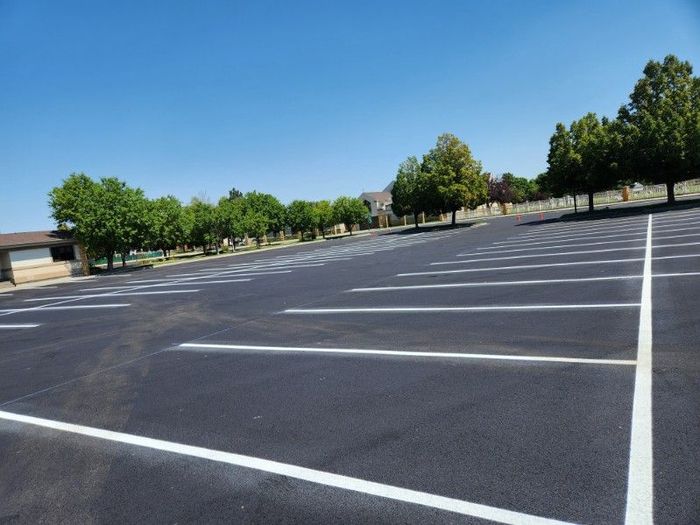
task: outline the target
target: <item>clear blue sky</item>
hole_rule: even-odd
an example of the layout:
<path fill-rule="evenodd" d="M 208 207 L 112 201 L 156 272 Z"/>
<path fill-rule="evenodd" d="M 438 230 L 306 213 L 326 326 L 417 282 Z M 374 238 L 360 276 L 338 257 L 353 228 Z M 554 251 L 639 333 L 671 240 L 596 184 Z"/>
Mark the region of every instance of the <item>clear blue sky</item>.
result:
<path fill-rule="evenodd" d="M 82 171 L 94 177 L 118 176 L 153 197 L 172 193 L 184 201 L 203 193 L 214 201 L 231 187 L 275 193 L 284 203 L 296 198 L 318 199 L 383 189 L 404 157 L 425 153 L 441 132 L 450 131 L 468 143 L 487 171 L 532 177 L 546 168 L 547 143 L 557 121 L 569 122 L 589 111 L 612 116 L 626 99 L 647 60 L 673 53 L 693 63 L 700 74 L 700 0 L 656 1 L 447 2 L 433 1 L 264 2 L 202 1 L 125 2 L 0 0 L 0 232 L 52 228 L 45 194 L 71 172 Z"/>

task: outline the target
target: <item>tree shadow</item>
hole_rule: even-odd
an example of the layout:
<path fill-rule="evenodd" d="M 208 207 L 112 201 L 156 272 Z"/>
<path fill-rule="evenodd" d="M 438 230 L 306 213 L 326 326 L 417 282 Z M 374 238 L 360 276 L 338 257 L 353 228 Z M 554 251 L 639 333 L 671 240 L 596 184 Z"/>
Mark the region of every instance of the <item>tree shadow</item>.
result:
<path fill-rule="evenodd" d="M 397 231 L 392 231 L 382 234 L 385 235 L 410 235 L 431 232 L 435 232 L 455 230 L 466 228 L 474 226 L 478 222 L 458 222 L 454 226 L 450 223 L 446 224 L 424 225 L 420 226 L 417 228 L 410 226 Z"/>
<path fill-rule="evenodd" d="M 643 215 L 654 214 L 691 209 L 696 208 L 700 208 L 700 198 L 694 198 L 690 199 L 678 199 L 675 204 L 668 204 L 667 202 L 641 205 L 636 206 L 632 205 L 625 207 L 605 207 L 589 212 L 568 213 L 556 218 L 521 223 L 517 226 L 538 226 L 546 224 L 567 222 L 566 223 L 586 222 L 604 219 L 631 217 Z"/>

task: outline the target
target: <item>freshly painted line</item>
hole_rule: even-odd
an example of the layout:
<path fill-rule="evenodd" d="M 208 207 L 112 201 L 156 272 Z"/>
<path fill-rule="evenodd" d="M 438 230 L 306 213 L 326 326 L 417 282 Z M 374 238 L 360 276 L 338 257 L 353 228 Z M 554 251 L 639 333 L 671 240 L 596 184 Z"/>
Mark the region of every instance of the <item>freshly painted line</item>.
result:
<path fill-rule="evenodd" d="M 446 274 L 463 273 L 487 271 L 511 270 L 569 266 L 585 265 L 606 264 L 633 262 L 644 260 L 641 258 L 630 258 L 628 259 L 598 260 L 596 261 L 580 261 L 557 263 L 535 264 L 507 266 L 484 268 L 472 268 L 453 270 L 440 270 L 424 272 L 419 272 L 403 273 L 397 274 L 397 277 L 420 276 L 427 275 Z"/>
<path fill-rule="evenodd" d="M 160 282 L 159 284 L 152 284 L 147 287 L 160 287 L 183 286 L 197 286 L 209 284 L 235 283 L 240 282 L 249 282 L 254 279 L 249 278 L 245 278 L 241 279 L 232 279 L 210 280 L 202 281 L 204 280 L 189 281 L 173 280 L 169 279 L 164 282 Z M 117 290 L 134 289 L 133 285 L 128 286 L 113 286 L 89 288 L 80 289 L 79 291 L 92 291 Z"/>
<path fill-rule="evenodd" d="M 570 233 L 558 235 L 543 235 L 536 238 L 526 238 L 522 236 L 517 236 L 511 237 L 503 241 L 495 241 L 494 244 L 509 244 L 518 243 L 518 244 L 538 242 L 544 240 L 555 240 L 558 242 L 565 239 L 573 239 L 585 237 L 600 238 L 609 238 L 615 236 L 643 235 L 644 229 L 636 229 L 630 230 L 616 231 L 614 234 L 609 232 L 602 234 L 598 232 L 580 233 Z"/>
<path fill-rule="evenodd" d="M 625 524 L 629 525 L 644 525 L 653 523 L 653 443 L 652 420 L 652 248 L 652 216 L 649 214 L 645 259 L 644 264 L 638 337 L 637 363 L 635 376 L 631 431 Z"/>
<path fill-rule="evenodd" d="M 583 224 L 570 224 L 563 226 L 552 227 L 542 226 L 534 226 L 531 230 L 523 232 L 520 235 L 524 236 L 542 234 L 555 234 L 578 231 L 597 231 L 615 228 L 625 228 L 643 226 L 643 223 L 637 219 L 631 220 L 625 220 L 617 219 L 604 222 L 598 221 L 594 224 L 587 223 Z"/>
<path fill-rule="evenodd" d="M 510 270 L 555 267 L 583 265 L 610 264 L 644 261 L 644 258 L 629 258 L 625 259 L 602 260 L 592 261 L 578 261 L 558 263 L 537 264 L 484 268 L 473 268 L 453 270 L 442 270 L 427 272 L 414 272 L 397 274 L 396 277 L 419 276 L 426 275 L 449 274 L 488 271 Z M 655 260 L 674 259 L 700 257 L 700 254 L 685 254 L 677 255 L 652 257 Z"/>
<path fill-rule="evenodd" d="M 23 308 L 7 309 L 0 309 L 0 313 L 18 313 L 27 311 L 39 311 L 37 312 L 46 311 L 62 310 L 85 309 L 115 308 L 130 306 L 130 303 L 109 303 L 111 304 L 88 305 L 53 306 L 44 306 Z"/>
<path fill-rule="evenodd" d="M 612 244 L 639 242 L 645 241 L 646 237 L 639 237 L 632 239 L 591 242 L 563 244 L 551 246 L 542 246 L 527 248 L 519 248 L 503 249 L 505 246 L 485 247 L 480 247 L 476 249 L 480 251 L 464 254 L 458 254 L 457 257 L 488 255 L 500 253 L 504 253 L 523 252 L 541 250 L 576 247 Z M 655 240 L 665 240 L 692 237 L 700 237 L 700 233 L 687 234 L 664 236 L 656 236 Z"/>
<path fill-rule="evenodd" d="M 506 260 L 530 258 L 544 258 L 585 254 L 605 253 L 621 251 L 635 251 L 644 250 L 644 247 L 624 247 L 620 248 L 609 248 L 593 250 L 568 251 L 562 252 L 553 252 L 533 254 L 498 257 L 488 257 L 477 259 L 466 259 L 455 261 L 442 261 L 430 263 L 430 265 L 443 265 L 466 264 L 477 262 L 482 262 Z"/>
<path fill-rule="evenodd" d="M 574 243 L 562 244 L 550 246 L 544 246 L 524 248 L 519 248 L 503 249 L 503 246 L 491 247 L 479 247 L 477 252 L 473 252 L 462 254 L 457 254 L 457 257 L 477 256 L 486 255 L 505 253 L 523 252 L 532 251 L 553 249 L 566 248 L 571 248 L 612 244 L 628 243 L 644 241 L 645 237 L 633 238 L 635 239 L 623 240 L 600 241 L 594 242 Z M 700 236 L 700 234 L 696 234 L 695 235 Z"/>
<path fill-rule="evenodd" d="M 583 254 L 606 253 L 622 251 L 633 251 L 644 250 L 646 247 L 623 247 L 619 248 L 607 248 L 590 250 L 555 252 L 498 257 L 474 259 L 470 259 L 455 261 L 445 261 L 429 263 L 432 265 L 441 265 L 464 264 L 476 262 L 506 260 L 527 258 L 550 257 L 566 256 Z M 666 248 L 695 246 L 700 245 L 700 242 L 689 242 L 682 243 L 654 245 L 654 248 Z M 473 255 L 491 255 L 489 253 L 475 254 L 458 254 L 457 257 Z"/>
<path fill-rule="evenodd" d="M 383 355 L 390 356 L 436 358 L 461 359 L 472 360 L 476 359 L 493 360 L 547 362 L 616 365 L 635 365 L 635 360 L 622 360 L 579 358 L 539 356 L 481 354 L 450 352 L 400 351 L 369 349 L 318 348 L 314 347 L 290 347 L 202 343 L 184 343 L 174 349 L 180 348 L 202 350 L 235 351 L 239 350 L 248 351 L 273 352 L 322 353 L 328 354 Z"/>
<path fill-rule="evenodd" d="M 34 328 L 40 326 L 40 324 L 0 324 L 0 329 L 23 329 Z"/>
<path fill-rule="evenodd" d="M 574 233 L 584 233 L 588 234 L 593 233 L 607 233 L 617 231 L 624 231 L 643 230 L 644 226 L 642 224 L 638 225 L 610 225 L 599 227 L 579 227 L 548 232 L 542 231 L 536 231 L 520 233 L 517 238 L 528 239 L 538 237 L 553 237 L 565 235 L 570 235 Z"/>
<path fill-rule="evenodd" d="M 510 281 L 494 281 L 478 282 L 437 284 L 415 285 L 391 286 L 358 288 L 347 290 L 349 292 L 370 292 L 393 291 L 424 289 L 442 289 L 476 287 L 505 286 L 520 285 L 544 285 L 565 283 L 627 280 L 642 279 L 644 275 L 625 275 L 621 276 L 592 277 L 586 278 L 571 278 L 532 280 Z M 668 273 L 654 274 L 653 278 L 679 277 L 692 276 L 700 276 L 700 272 L 683 272 L 679 273 Z"/>
<path fill-rule="evenodd" d="M 555 304 L 491 306 L 447 307 L 392 307 L 338 308 L 292 309 L 282 311 L 289 314 L 331 314 L 354 313 L 430 313 L 453 312 L 483 312 L 506 311 L 527 311 L 560 310 L 595 309 L 640 307 L 640 303 L 605 303 L 601 304 Z"/>
<path fill-rule="evenodd" d="M 197 289 L 187 289 L 185 290 L 174 290 L 152 291 L 114 293 L 112 294 L 89 294 L 54 297 L 37 298 L 27 299 L 23 300 L 26 302 L 33 302 L 81 298 L 117 297 L 128 296 L 155 295 L 183 294 L 201 292 Z"/>
<path fill-rule="evenodd" d="M 565 241 L 579 240 L 600 239 L 616 238 L 644 235 L 643 231 L 638 232 L 620 233 L 605 235 L 575 235 L 552 239 L 551 240 L 534 242 L 526 241 L 516 241 L 512 240 L 508 241 L 497 241 L 491 244 L 498 245 L 493 248 L 501 248 L 507 246 L 530 246 L 557 243 Z M 656 232 L 662 232 L 667 233 L 692 230 L 693 231 L 700 230 L 700 226 L 695 227 L 681 228 L 674 228 L 664 229 L 656 228 Z M 585 239 L 582 237 L 589 237 Z"/>
<path fill-rule="evenodd" d="M 241 467 L 322 485 L 432 508 L 507 524 L 530 525 L 562 525 L 566 523 L 555 520 L 417 491 L 283 463 L 249 456 L 130 434 L 23 415 L 0 410 L 0 419 L 83 436 L 113 442 Z"/>
<path fill-rule="evenodd" d="M 281 270 L 279 271 L 243 273 L 227 271 L 222 271 L 211 274 L 204 275 L 200 274 L 196 277 L 190 277 L 179 279 L 171 277 L 170 278 L 166 277 L 157 279 L 153 279 L 133 281 L 127 281 L 127 284 L 131 283 L 133 284 L 150 283 L 173 282 L 177 284 L 190 284 L 197 285 L 204 279 L 209 279 L 213 277 L 226 277 L 230 276 L 235 277 L 244 277 L 270 275 L 285 274 L 292 273 L 292 270 Z"/>

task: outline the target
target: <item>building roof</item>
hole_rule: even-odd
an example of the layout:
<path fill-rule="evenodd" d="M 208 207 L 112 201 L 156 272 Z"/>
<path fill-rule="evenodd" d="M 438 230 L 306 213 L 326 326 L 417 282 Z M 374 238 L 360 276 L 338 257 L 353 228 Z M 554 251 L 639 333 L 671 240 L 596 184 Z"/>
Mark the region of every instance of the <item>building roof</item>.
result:
<path fill-rule="evenodd" d="M 0 249 L 25 248 L 49 246 L 63 244 L 69 244 L 77 242 L 70 232 L 62 231 L 31 231 L 33 232 L 0 233 Z"/>
<path fill-rule="evenodd" d="M 381 202 L 391 203 L 392 199 L 392 196 L 390 192 L 383 191 L 381 192 L 365 192 L 360 195 L 360 199 L 371 200 Z"/>

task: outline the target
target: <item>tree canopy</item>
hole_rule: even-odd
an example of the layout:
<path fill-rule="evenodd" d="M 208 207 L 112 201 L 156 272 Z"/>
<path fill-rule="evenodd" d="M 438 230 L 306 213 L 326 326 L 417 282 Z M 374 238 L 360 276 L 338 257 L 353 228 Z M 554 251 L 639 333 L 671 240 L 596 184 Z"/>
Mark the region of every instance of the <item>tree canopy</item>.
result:
<path fill-rule="evenodd" d="M 355 224 L 369 223 L 369 213 L 361 199 L 357 198 L 342 196 L 336 199 L 333 204 L 333 209 L 336 223 L 343 223 L 352 236 L 352 229 Z"/>

